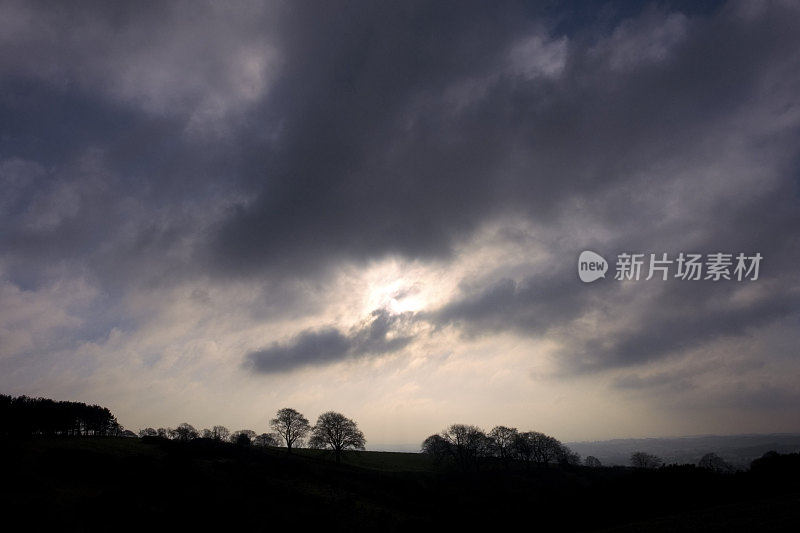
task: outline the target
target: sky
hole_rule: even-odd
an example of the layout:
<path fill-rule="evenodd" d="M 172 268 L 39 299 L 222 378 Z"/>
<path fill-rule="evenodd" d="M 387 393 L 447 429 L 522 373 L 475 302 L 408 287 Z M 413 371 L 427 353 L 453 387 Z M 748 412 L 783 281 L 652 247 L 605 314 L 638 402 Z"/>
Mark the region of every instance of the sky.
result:
<path fill-rule="evenodd" d="M 277 409 L 292 406 L 313 422 L 322 411 L 337 410 L 359 423 L 370 449 L 418 449 L 421 440 L 455 422 L 541 431 L 565 441 L 676 435 L 800 432 L 800 6 L 795 2 L 279 2 L 4 2 L 0 0 L 0 392 L 96 403 L 110 408 L 126 428 L 224 425 L 263 432 Z M 588 249 L 605 259 L 605 277 L 584 283 L 577 258 Z M 679 254 L 700 254 L 701 279 L 682 278 Z M 706 278 L 716 253 L 731 254 L 726 279 Z M 644 254 L 640 279 L 624 269 L 624 254 Z M 737 280 L 738 254 L 760 268 Z M 648 280 L 651 259 L 673 261 Z"/>

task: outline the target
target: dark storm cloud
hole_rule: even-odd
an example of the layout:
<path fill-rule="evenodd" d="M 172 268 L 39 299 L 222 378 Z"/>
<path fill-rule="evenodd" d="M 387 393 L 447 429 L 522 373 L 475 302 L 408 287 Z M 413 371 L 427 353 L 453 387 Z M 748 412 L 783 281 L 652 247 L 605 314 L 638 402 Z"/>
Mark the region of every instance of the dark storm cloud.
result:
<path fill-rule="evenodd" d="M 490 71 L 509 43 L 500 33 L 519 34 L 525 25 L 517 10 L 491 10 L 489 6 L 397 3 L 319 4 L 296 4 L 282 26 L 282 43 L 288 67 L 276 87 L 268 109 L 282 124 L 281 138 L 268 156 L 254 160 L 264 190 L 252 204 L 235 212 L 221 227 L 215 249 L 218 265 L 235 273 L 282 268 L 313 268 L 339 258 L 361 260 L 395 251 L 413 257 L 446 256 L 451 239 L 476 227 L 492 199 L 492 185 L 487 177 L 495 172 L 504 139 L 493 132 L 495 125 L 471 119 L 460 140 L 452 135 L 462 127 L 441 111 L 440 94 L 457 81 Z M 453 209 L 453 197 L 458 197 L 461 209 Z"/>
<path fill-rule="evenodd" d="M 167 279 L 208 270 L 226 274 L 316 274 L 338 260 L 368 260 L 394 253 L 413 258 L 447 257 L 454 245 L 488 220 L 515 213 L 547 223 L 576 198 L 589 198 L 618 184 L 634 184 L 663 154 L 688 154 L 731 113 L 740 111 L 755 96 L 765 72 L 786 62 L 797 33 L 789 8 L 774 6 L 746 25 L 731 8 L 700 17 L 648 7 L 641 13 L 614 2 L 580 25 L 568 24 L 576 9 L 538 11 L 517 3 L 344 3 L 238 4 L 225 11 L 181 2 L 134 9 L 80 3 L 51 12 L 35 4 L 5 3 L 4 80 L 19 87 L 7 93 L 4 137 L 13 140 L 3 155 L 46 164 L 40 154 L 59 154 L 68 165 L 81 157 L 82 147 L 96 145 L 117 182 L 74 217 L 87 223 L 52 231 L 49 239 L 15 231 L 7 248 L 21 255 L 47 250 L 48 260 L 90 256 L 102 241 L 106 250 L 118 246 L 133 268 L 109 260 L 107 280 L 141 272 L 146 264 L 160 272 L 160 256 L 180 242 L 193 248 L 164 269 Z M 259 77 L 247 78 L 252 51 L 270 49 L 270 89 L 250 94 Z M 120 236 L 117 200 L 137 199 L 142 220 Z M 187 217 L 148 228 L 152 208 L 186 207 Z M 631 222 L 612 201 L 597 213 Z M 190 136 L 186 131 L 211 130 L 224 123 L 224 137 Z M 40 101 L 57 102 L 56 114 L 34 111 Z M 208 234 L 204 227 L 226 212 Z"/>
<path fill-rule="evenodd" d="M 245 360 L 245 365 L 257 373 L 272 373 L 283 372 L 307 366 L 323 365 L 366 355 L 379 355 L 394 352 L 403 348 L 412 340 L 412 336 L 403 333 L 403 329 L 409 325 L 412 320 L 412 314 L 393 315 L 384 310 L 375 310 L 366 322 L 345 333 L 333 328 L 303 331 L 286 344 L 275 344 L 265 349 L 249 353 Z"/>
<path fill-rule="evenodd" d="M 710 20 L 654 9 L 620 23 L 611 36 L 600 37 L 589 31 L 559 36 L 548 18 L 533 19 L 506 4 L 501 9 L 460 4 L 456 11 L 441 3 L 421 5 L 382 4 L 303 8 L 296 6 L 287 17 L 280 40 L 288 66 L 264 112 L 282 124 L 280 140 L 266 154 L 252 160 L 263 189 L 256 199 L 233 212 L 221 226 L 212 249 L 217 267 L 229 273 L 314 269 L 338 259 L 362 260 L 397 253 L 413 258 L 446 257 L 452 245 L 488 219 L 518 213 L 542 221 L 551 221 L 567 203 L 625 184 L 634 188 L 656 161 L 680 154 L 697 155 L 702 140 L 712 138 L 731 113 L 740 113 L 758 96 L 765 72 L 788 67 L 797 38 L 797 17 L 776 5 L 745 25 L 731 7 Z M 626 211 L 607 207 L 612 218 Z"/>
<path fill-rule="evenodd" d="M 266 61 L 274 56 L 268 45 L 269 15 L 258 4 L 241 4 L 223 9 L 192 3 L 83 3 L 63 4 L 7 1 L 0 3 L 0 184 L 6 197 L 0 216 L 4 230 L 0 242 L 5 274 L 25 286 L 36 286 L 42 279 L 57 278 L 65 268 L 77 267 L 111 287 L 142 283 L 165 284 L 196 275 L 203 269 L 192 263 L 187 248 L 230 194 L 240 194 L 237 148 L 224 138 L 230 123 L 257 97 L 264 77 L 272 75 Z"/>

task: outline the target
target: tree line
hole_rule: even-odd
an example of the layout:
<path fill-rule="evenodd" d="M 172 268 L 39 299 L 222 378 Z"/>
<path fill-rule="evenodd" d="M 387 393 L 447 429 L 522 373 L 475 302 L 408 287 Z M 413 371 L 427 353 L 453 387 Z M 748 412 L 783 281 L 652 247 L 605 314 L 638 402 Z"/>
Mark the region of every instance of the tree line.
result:
<path fill-rule="evenodd" d="M 139 432 L 139 437 L 162 438 L 186 442 L 201 438 L 241 445 L 272 446 L 285 446 L 289 454 L 293 449 L 305 446 L 314 449 L 329 449 L 333 451 L 337 462 L 340 462 L 342 451 L 349 449 L 364 449 L 366 441 L 356 422 L 337 412 L 329 411 L 320 415 L 313 427 L 304 415 L 292 408 L 283 408 L 278 410 L 275 417 L 269 420 L 269 426 L 274 431 L 257 435 L 255 431 L 247 429 L 230 432 L 226 427 L 219 425 L 199 431 L 187 423 L 182 423 L 175 428 L 145 428 Z"/>
<path fill-rule="evenodd" d="M 57 401 L 45 398 L 32 398 L 25 396 L 14 397 L 7 395 L 0 395 L 0 435 L 7 437 L 56 436 L 121 436 L 126 432 L 108 409 L 101 406 L 69 401 Z"/>
<path fill-rule="evenodd" d="M 581 462 L 580 456 L 554 437 L 535 431 L 520 432 L 516 427 L 496 426 L 488 433 L 473 425 L 453 424 L 438 434 L 431 435 L 422 442 L 421 451 L 433 458 L 437 465 L 452 464 L 463 470 L 478 469 L 481 463 L 488 460 L 498 461 L 507 467 L 512 463 L 541 466 L 555 463 L 565 465 L 583 464 L 589 467 L 601 467 L 601 463 L 596 457 L 588 456 Z M 302 413 L 287 407 L 278 410 L 268 424 L 272 431 L 259 434 L 249 428 L 230 432 L 225 426 L 216 425 L 209 429 L 196 430 L 190 423 L 181 423 L 175 428 L 146 428 L 139 431 L 138 437 L 161 438 L 185 442 L 197 439 L 207 439 L 241 445 L 268 447 L 284 446 L 289 454 L 296 448 L 328 449 L 334 452 L 337 462 L 341 461 L 342 452 L 348 449 L 365 449 L 366 440 L 356 422 L 337 412 L 329 411 L 320 415 L 313 427 Z M 86 403 L 0 394 L 0 437 L 60 436 L 137 436 L 121 426 L 109 409 Z M 630 465 L 635 468 L 650 469 L 664 466 L 663 460 L 654 455 L 637 450 L 630 457 Z M 724 473 L 734 472 L 734 468 L 714 453 L 708 453 L 698 462 L 699 467 Z"/>
<path fill-rule="evenodd" d="M 440 433 L 431 435 L 422 442 L 420 451 L 432 457 L 436 464 L 441 466 L 452 465 L 464 471 L 478 469 L 483 462 L 499 462 L 507 468 L 513 463 L 541 467 L 552 464 L 567 465 L 583 465 L 588 467 L 597 468 L 602 466 L 601 460 L 589 454 L 582 462 L 581 456 L 555 438 L 540 432 L 532 431 L 520 432 L 516 427 L 496 426 L 487 433 L 477 426 L 462 424 L 453 424 Z M 653 469 L 666 466 L 659 456 L 640 451 L 631 454 L 629 461 L 631 467 L 639 469 Z M 721 473 L 733 473 L 736 469 L 714 453 L 707 453 L 697 462 L 700 468 Z"/>
<path fill-rule="evenodd" d="M 161 438 L 185 442 L 201 438 L 242 445 L 271 446 L 279 445 L 276 435 L 269 433 L 258 434 L 249 428 L 231 432 L 226 426 L 217 425 L 210 429 L 197 430 L 190 424 L 185 422 L 180 424 L 175 428 L 161 428 L 155 429 L 150 427 L 140 430 L 138 434 L 139 438 Z"/>
<path fill-rule="evenodd" d="M 331 449 L 338 463 L 344 450 L 365 448 L 366 440 L 355 421 L 338 412 L 330 411 L 320 414 L 313 427 L 304 415 L 292 408 L 281 408 L 268 423 L 273 432 L 258 434 L 253 430 L 245 429 L 231 432 L 224 426 L 218 425 L 199 431 L 186 421 L 175 428 L 146 428 L 139 431 L 138 437 L 161 438 L 185 442 L 202 438 L 242 445 L 273 446 L 285 445 L 287 451 L 306 445 L 314 449 Z M 19 396 L 0 395 L 0 437 L 60 436 L 120 436 L 137 437 L 136 433 L 123 429 L 109 409 L 85 403 Z"/>
<path fill-rule="evenodd" d="M 736 471 L 734 467 L 715 453 L 707 453 L 701 457 L 697 464 L 698 467 L 720 473 L 732 473 Z M 665 462 L 658 456 L 648 453 L 640 451 L 632 453 L 629 460 L 632 467 L 642 469 L 652 469 L 664 467 L 666 466 Z"/>
<path fill-rule="evenodd" d="M 516 427 L 496 426 L 487 433 L 475 425 L 453 424 L 438 434 L 431 435 L 424 440 L 421 446 L 421 452 L 430 455 L 437 464 L 450 463 L 463 470 L 479 469 L 481 463 L 491 459 L 498 460 L 507 467 L 513 462 L 522 462 L 527 468 L 532 465 L 543 466 L 552 463 L 576 465 L 581 463 L 581 457 L 554 437 L 535 431 L 520 432 Z M 591 456 L 594 466 L 599 466 L 599 461 Z"/>

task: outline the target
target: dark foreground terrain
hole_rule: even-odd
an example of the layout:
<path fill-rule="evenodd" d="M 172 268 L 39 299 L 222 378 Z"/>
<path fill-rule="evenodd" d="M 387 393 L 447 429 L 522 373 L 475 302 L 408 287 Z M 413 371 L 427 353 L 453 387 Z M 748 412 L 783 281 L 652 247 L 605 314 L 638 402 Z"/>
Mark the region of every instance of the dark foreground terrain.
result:
<path fill-rule="evenodd" d="M 0 503 L 4 523 L 17 518 L 21 520 L 20 530 L 101 531 L 126 530 L 154 531 L 222 528 L 254 531 L 301 530 L 318 527 L 323 531 L 396 531 L 437 529 L 466 531 L 493 530 L 522 521 L 526 529 L 544 531 L 798 531 L 800 527 L 800 455 L 775 455 L 756 461 L 749 472 L 719 474 L 689 466 L 675 466 L 652 470 L 566 466 L 527 469 L 522 465 L 483 464 L 480 471 L 464 472 L 437 466 L 422 454 L 370 452 L 350 452 L 339 465 L 324 452 L 301 450 L 289 457 L 283 449 L 244 447 L 202 439 L 186 443 L 156 439 L 99 437 L 14 440 L 0 442 L 2 483 Z"/>

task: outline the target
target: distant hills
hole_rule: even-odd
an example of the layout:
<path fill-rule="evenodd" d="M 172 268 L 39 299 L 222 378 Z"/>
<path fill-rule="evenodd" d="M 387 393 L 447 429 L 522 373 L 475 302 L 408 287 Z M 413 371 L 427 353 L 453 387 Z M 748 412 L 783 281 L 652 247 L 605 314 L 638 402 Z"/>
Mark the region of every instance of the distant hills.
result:
<path fill-rule="evenodd" d="M 628 465 L 630 456 L 634 451 L 641 451 L 657 455 L 668 464 L 676 463 L 681 464 L 689 463 L 696 464 L 704 454 L 711 452 L 715 453 L 729 463 L 739 468 L 747 468 L 751 461 L 760 457 L 767 452 L 773 450 L 782 454 L 800 452 L 800 434 L 749 434 L 729 436 L 706 435 L 669 438 L 653 438 L 619 439 L 589 442 L 569 442 L 565 444 L 583 457 L 590 455 L 597 457 L 604 465 Z"/>

